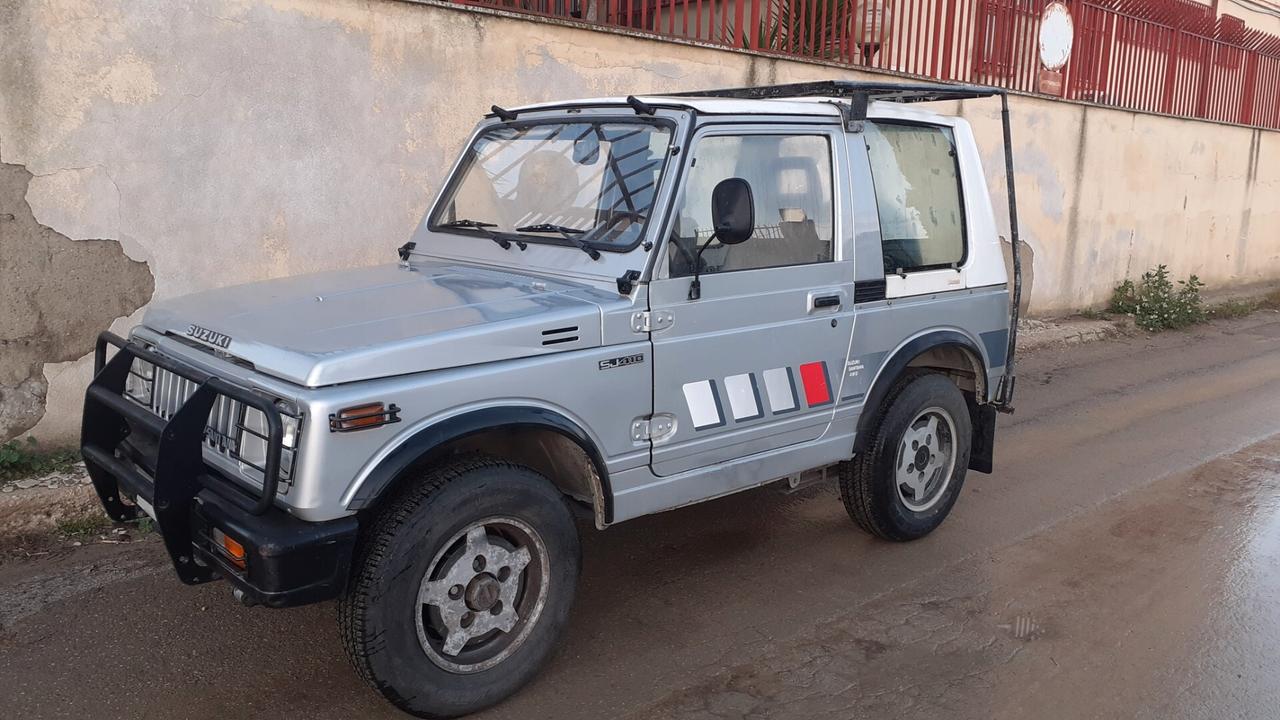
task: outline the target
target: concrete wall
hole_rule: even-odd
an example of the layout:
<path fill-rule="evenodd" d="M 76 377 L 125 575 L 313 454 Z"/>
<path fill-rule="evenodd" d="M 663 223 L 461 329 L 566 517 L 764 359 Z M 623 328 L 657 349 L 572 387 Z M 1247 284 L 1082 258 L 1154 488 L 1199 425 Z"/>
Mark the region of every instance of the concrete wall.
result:
<path fill-rule="evenodd" d="M 1269 0 L 1218 0 L 1217 7 L 1219 15 L 1231 15 L 1244 20 L 1249 28 L 1259 30 L 1280 36 L 1280 3 Z M 1204 4 L 1210 4 L 1209 0 L 1198 0 Z"/>
<path fill-rule="evenodd" d="M 136 321 L 147 298 L 161 298 L 253 279 L 390 260 L 424 210 L 470 128 L 489 105 L 610 94 L 860 76 L 827 67 L 503 17 L 486 12 L 391 0 L 0 0 L 0 158 L 6 165 L 0 187 L 3 277 L 0 311 L 0 439 L 27 430 L 45 440 L 74 437 L 81 394 L 89 376 L 92 331 L 109 323 L 120 332 Z M 1025 238 L 1033 251 L 1031 312 L 1049 314 L 1104 302 L 1114 284 L 1162 261 L 1180 275 L 1196 272 L 1213 287 L 1280 279 L 1280 134 L 1020 97 L 1014 99 L 1017 170 Z M 1003 181 L 995 103 L 969 102 L 958 109 L 978 127 L 993 188 Z M 31 349 L 17 360 L 12 348 L 25 341 Z"/>

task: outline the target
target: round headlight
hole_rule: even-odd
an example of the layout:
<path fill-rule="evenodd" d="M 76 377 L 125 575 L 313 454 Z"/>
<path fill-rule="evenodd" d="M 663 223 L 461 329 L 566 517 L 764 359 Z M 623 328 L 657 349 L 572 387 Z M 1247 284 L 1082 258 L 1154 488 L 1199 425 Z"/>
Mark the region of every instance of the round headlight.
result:
<path fill-rule="evenodd" d="M 125 394 L 140 403 L 147 406 L 151 406 L 154 374 L 154 364 L 135 358 L 127 375 L 125 387 Z"/>
<path fill-rule="evenodd" d="M 259 469 L 264 468 L 266 459 L 267 442 L 267 423 L 265 415 L 259 410 L 252 408 L 245 408 L 238 445 L 238 455 L 240 460 Z"/>

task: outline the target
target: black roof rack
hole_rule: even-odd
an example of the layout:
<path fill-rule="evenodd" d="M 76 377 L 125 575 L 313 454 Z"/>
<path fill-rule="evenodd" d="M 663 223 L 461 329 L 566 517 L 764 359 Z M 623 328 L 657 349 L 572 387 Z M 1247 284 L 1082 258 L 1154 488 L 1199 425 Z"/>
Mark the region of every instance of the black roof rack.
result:
<path fill-rule="evenodd" d="M 898 83 L 827 80 L 811 82 L 749 87 L 717 89 L 672 93 L 665 96 L 678 98 L 703 97 L 773 100 L 810 97 L 838 99 L 847 99 L 847 103 L 834 102 L 840 110 L 846 127 L 851 131 L 859 131 L 867 115 L 867 103 L 872 100 L 908 103 L 971 99 L 998 96 L 1003 100 L 1007 97 L 1004 89 L 984 86 L 953 84 Z"/>
<path fill-rule="evenodd" d="M 895 83 L 827 80 L 813 82 L 667 93 L 663 96 L 680 97 L 708 97 L 754 99 L 779 99 L 809 97 L 853 98 L 863 96 L 869 99 L 907 103 L 980 98 L 1002 95 L 1006 93 L 1005 89 L 984 86 L 952 84 Z"/>

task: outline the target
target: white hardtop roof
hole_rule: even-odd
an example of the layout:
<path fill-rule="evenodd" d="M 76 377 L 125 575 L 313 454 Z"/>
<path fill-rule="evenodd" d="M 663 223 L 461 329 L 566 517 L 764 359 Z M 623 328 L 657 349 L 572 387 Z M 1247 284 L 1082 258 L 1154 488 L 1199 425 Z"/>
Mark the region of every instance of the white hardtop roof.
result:
<path fill-rule="evenodd" d="M 710 97 L 683 97 L 676 95 L 644 95 L 635 97 L 645 103 L 657 106 L 678 106 L 706 114 L 725 115 L 784 115 L 830 117 L 840 118 L 841 113 L 834 103 L 848 104 L 848 100 L 834 97 L 808 97 L 781 99 L 753 99 Z M 873 101 L 868 104 L 868 117 L 895 118 L 948 123 L 952 117 L 923 109 L 918 104 L 910 105 L 888 101 Z M 602 97 L 558 101 L 511 107 L 512 112 L 533 112 L 579 106 L 627 106 L 627 97 Z"/>

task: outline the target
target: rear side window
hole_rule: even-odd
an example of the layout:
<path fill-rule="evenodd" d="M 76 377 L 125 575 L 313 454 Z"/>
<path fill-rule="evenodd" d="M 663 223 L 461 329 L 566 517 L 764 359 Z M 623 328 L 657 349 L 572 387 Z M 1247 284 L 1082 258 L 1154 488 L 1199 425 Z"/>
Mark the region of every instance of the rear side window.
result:
<path fill-rule="evenodd" d="M 883 247 L 884 269 L 887 274 L 948 267 L 963 264 L 967 253 L 966 232 L 958 165 L 953 134 L 950 128 L 930 126 L 886 123 L 868 123 L 864 128 L 875 188 Z"/>

